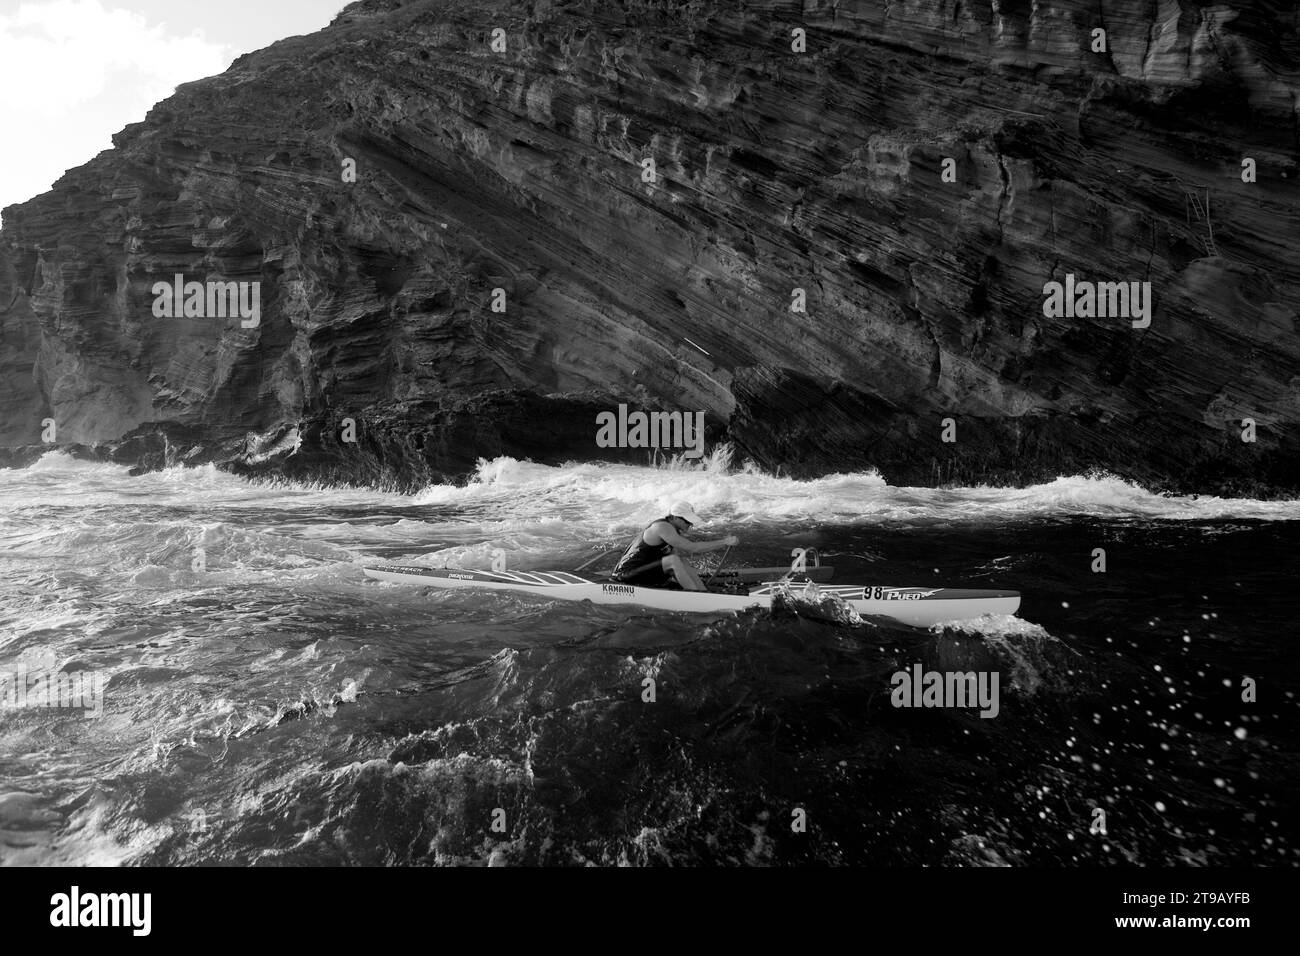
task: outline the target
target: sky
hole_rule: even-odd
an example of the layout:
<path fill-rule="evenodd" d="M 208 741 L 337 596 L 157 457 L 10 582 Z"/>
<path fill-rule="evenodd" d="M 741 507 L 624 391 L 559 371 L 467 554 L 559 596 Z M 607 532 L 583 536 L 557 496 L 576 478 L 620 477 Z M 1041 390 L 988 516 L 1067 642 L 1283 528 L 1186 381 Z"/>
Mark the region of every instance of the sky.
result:
<path fill-rule="evenodd" d="M 286 37 L 314 32 L 326 26 L 350 0 L 0 0 L 0 209 L 47 191 L 65 170 L 81 165 L 112 145 L 111 136 L 125 126 L 143 119 L 152 105 L 170 95 L 177 85 L 223 72 L 237 57 Z"/>

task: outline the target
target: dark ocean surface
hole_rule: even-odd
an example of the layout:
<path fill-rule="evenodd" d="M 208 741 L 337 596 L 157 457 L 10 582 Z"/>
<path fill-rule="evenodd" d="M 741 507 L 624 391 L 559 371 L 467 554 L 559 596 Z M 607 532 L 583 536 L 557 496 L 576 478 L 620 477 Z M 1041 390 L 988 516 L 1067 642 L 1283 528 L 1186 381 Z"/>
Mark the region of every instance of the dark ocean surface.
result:
<path fill-rule="evenodd" d="M 125 468 L 74 461 L 56 453 L 25 470 L 0 471 L 0 675 L 54 669 L 105 679 L 100 716 L 72 707 L 0 706 L 0 862 L 103 864 L 825 865 L 1296 865 L 1300 773 L 1297 551 L 1300 546 L 1300 503 L 1161 497 L 1109 476 L 1071 477 L 1027 489 L 907 489 L 866 473 L 799 482 L 729 467 L 724 453 L 696 468 L 484 463 L 471 485 L 432 487 L 417 495 L 252 484 L 208 468 L 129 477 Z M 788 564 L 792 547 L 816 547 L 839 583 L 1017 588 L 1024 597 L 1019 614 L 930 631 L 887 622 L 837 626 L 787 611 L 688 616 L 472 591 L 449 592 L 372 582 L 360 568 L 382 562 L 487 568 L 499 548 L 512 568 L 571 569 L 626 540 L 680 497 L 705 515 L 702 537 L 740 536 L 727 566 Z M 891 706 L 891 675 L 919 663 L 926 669 L 999 673 L 999 712 Z M 1093 572 L 1095 548 L 1105 549 L 1106 572 Z M 643 701 L 644 678 L 655 678 L 655 701 Z"/>

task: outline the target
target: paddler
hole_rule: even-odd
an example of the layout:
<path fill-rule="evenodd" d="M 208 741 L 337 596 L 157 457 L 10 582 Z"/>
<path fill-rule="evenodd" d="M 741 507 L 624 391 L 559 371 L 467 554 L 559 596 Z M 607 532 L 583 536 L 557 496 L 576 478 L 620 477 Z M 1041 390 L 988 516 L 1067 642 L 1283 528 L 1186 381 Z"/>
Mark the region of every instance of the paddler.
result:
<path fill-rule="evenodd" d="M 733 534 L 718 540 L 693 542 L 682 536 L 701 520 L 688 502 L 680 501 L 672 506 L 667 516 L 653 522 L 634 539 L 612 573 L 614 579 L 627 584 L 648 587 L 666 587 L 674 580 L 683 590 L 702 591 L 706 589 L 699 576 L 682 555 L 703 553 L 738 545 L 740 540 Z"/>

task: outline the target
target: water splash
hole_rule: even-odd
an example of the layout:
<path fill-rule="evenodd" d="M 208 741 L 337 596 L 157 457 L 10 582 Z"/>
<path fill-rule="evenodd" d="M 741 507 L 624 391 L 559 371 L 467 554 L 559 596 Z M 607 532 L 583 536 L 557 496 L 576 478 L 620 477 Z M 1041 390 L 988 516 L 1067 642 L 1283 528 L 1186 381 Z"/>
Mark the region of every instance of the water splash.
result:
<path fill-rule="evenodd" d="M 823 592 L 818 587 L 815 582 L 809 581 L 802 585 L 783 581 L 779 589 L 772 595 L 771 614 L 774 619 L 786 616 L 801 617 L 828 623 L 856 626 L 865 624 L 864 619 L 846 602 L 836 594 Z"/>

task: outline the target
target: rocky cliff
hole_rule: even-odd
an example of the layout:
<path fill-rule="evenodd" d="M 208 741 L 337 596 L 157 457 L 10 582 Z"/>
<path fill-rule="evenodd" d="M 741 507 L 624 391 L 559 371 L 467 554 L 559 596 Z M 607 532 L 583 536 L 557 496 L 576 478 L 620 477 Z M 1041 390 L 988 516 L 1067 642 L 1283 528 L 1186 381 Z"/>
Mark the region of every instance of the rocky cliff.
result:
<path fill-rule="evenodd" d="M 1031 480 L 1099 468 L 1169 489 L 1277 491 L 1300 485 L 1300 18 L 1291 2 L 1167 0 L 571 0 L 365 0 L 345 8 L 328 29 L 241 58 L 223 75 L 184 86 L 47 194 L 4 210 L 0 246 L 0 440 L 10 464 L 31 460 L 48 418 L 75 451 L 141 465 L 214 460 L 239 471 L 408 484 L 465 473 L 479 456 L 645 460 L 645 452 L 596 447 L 595 415 L 616 408 L 704 410 L 710 435 L 763 466 L 801 475 L 876 467 L 893 483 Z M 1096 282 L 1149 282 L 1155 305 L 1148 328 L 1121 317 L 1047 317 L 1043 286 L 1070 276 Z M 184 279 L 261 283 L 261 320 L 155 316 L 153 285 Z"/>

